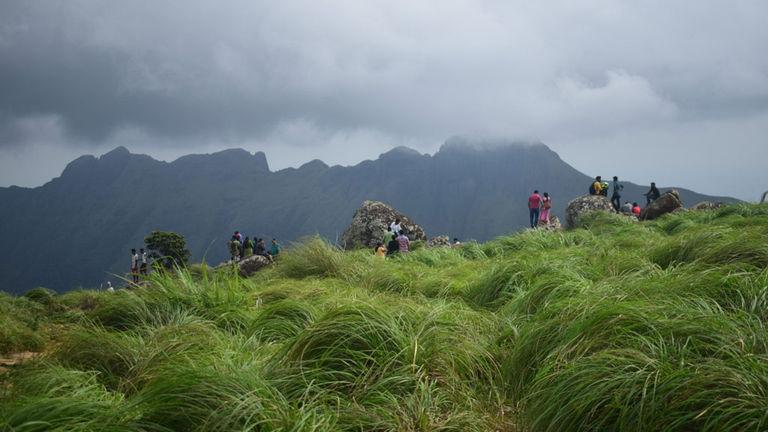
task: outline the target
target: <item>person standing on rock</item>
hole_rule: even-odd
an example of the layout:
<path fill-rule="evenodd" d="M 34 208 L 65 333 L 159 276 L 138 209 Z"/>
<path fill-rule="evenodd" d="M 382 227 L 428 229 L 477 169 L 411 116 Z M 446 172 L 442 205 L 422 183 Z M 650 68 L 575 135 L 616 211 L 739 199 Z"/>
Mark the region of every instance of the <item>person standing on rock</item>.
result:
<path fill-rule="evenodd" d="M 647 199 L 647 205 L 648 205 L 659 198 L 661 194 L 659 190 L 656 186 L 655 182 L 652 182 L 650 188 L 650 189 L 645 195 Z"/>
<path fill-rule="evenodd" d="M 540 214 L 539 221 L 545 225 L 549 225 L 551 207 L 552 205 L 552 200 L 548 193 L 544 191 L 541 201 L 541 209 Z"/>
<path fill-rule="evenodd" d="M 542 201 L 542 198 L 539 194 L 538 190 L 534 190 L 533 194 L 528 198 L 528 205 L 530 217 L 530 222 L 531 228 L 535 228 L 538 226 L 538 222 L 540 213 L 540 209 Z"/>
<path fill-rule="evenodd" d="M 403 230 L 401 230 L 396 240 L 397 240 L 398 245 L 400 254 L 401 253 L 408 253 L 409 251 L 410 241 Z"/>
<path fill-rule="evenodd" d="M 621 192 L 623 189 L 623 185 L 619 181 L 617 176 L 614 176 L 612 185 L 613 189 L 611 198 L 611 202 L 616 212 L 619 213 L 621 208 Z"/>
<path fill-rule="evenodd" d="M 237 234 L 234 234 L 229 244 L 229 250 L 231 258 L 231 262 L 235 263 L 239 260 L 240 252 L 241 245 L 238 239 Z"/>
<path fill-rule="evenodd" d="M 139 256 L 135 249 L 131 249 L 131 274 L 133 283 L 135 284 L 139 282 Z"/>
<path fill-rule="evenodd" d="M 247 236 L 246 235 L 245 240 L 243 246 L 243 257 L 246 258 L 252 256 L 254 252 L 254 241 Z"/>
<path fill-rule="evenodd" d="M 601 176 L 596 176 L 595 180 L 591 185 L 589 189 L 590 196 L 591 195 L 601 195 L 603 186 L 602 180 Z"/>

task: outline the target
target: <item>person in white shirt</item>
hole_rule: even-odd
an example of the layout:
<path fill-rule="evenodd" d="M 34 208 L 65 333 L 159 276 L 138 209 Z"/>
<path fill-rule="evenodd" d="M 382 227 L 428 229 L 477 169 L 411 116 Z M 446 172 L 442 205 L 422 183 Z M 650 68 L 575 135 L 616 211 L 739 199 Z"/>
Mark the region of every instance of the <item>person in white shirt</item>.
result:
<path fill-rule="evenodd" d="M 397 236 L 402 230 L 401 224 L 401 220 L 400 219 L 396 219 L 395 221 L 390 224 L 391 231 Z"/>
<path fill-rule="evenodd" d="M 135 249 L 131 249 L 131 274 L 133 283 L 139 283 L 139 257 Z"/>
<path fill-rule="evenodd" d="M 148 255 L 145 251 L 144 249 L 140 249 L 141 258 L 140 273 L 142 275 L 147 275 L 148 271 Z"/>

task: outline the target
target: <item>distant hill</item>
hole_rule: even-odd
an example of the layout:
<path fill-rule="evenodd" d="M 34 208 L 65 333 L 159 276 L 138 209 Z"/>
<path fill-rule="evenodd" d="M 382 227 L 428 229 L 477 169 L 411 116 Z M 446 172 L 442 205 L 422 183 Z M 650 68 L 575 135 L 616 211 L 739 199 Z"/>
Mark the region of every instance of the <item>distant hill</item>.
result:
<path fill-rule="evenodd" d="M 128 271 L 130 249 L 143 246 L 143 237 L 152 230 L 171 230 L 185 235 L 194 259 L 218 262 L 226 257 L 226 241 L 235 229 L 246 235 L 279 239 L 285 243 L 316 232 L 334 242 L 350 221 L 355 209 L 366 199 L 385 201 L 407 214 L 423 226 L 429 236 L 442 235 L 483 241 L 527 226 L 526 198 L 535 188 L 553 195 L 555 214 L 561 216 L 568 201 L 586 192 L 591 178 L 573 168 L 543 144 L 479 142 L 453 138 L 432 156 L 401 147 L 351 167 L 329 166 L 317 159 L 297 168 L 270 171 L 265 154 L 233 149 L 207 155 L 188 155 L 167 164 L 120 147 L 100 157 L 83 156 L 70 163 L 59 177 L 39 188 L 0 188 L 0 239 L 0 290 L 19 293 L 38 285 L 64 291 L 78 286 L 93 287 Z M 687 206 L 703 200 L 730 201 L 734 199 L 708 196 L 679 188 Z M 625 183 L 625 200 L 641 201 L 648 187 Z"/>

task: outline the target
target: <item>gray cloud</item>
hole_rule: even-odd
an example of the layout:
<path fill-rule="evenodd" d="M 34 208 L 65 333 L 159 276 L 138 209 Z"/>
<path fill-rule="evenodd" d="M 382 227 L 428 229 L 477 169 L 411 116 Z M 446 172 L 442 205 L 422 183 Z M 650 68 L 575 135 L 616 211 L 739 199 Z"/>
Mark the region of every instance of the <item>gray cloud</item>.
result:
<path fill-rule="evenodd" d="M 542 2 L 459 0 L 455 2 L 398 0 L 363 2 L 349 0 L 276 2 L 236 0 L 227 3 L 193 0 L 182 3 L 165 1 L 103 2 L 95 0 L 6 0 L 0 6 L 0 152 L 7 161 L 53 146 L 79 151 L 99 151 L 124 143 L 162 157 L 233 146 L 267 150 L 277 165 L 300 163 L 301 156 L 320 156 L 332 163 L 352 163 L 392 145 L 405 144 L 432 151 L 443 138 L 456 134 L 478 134 L 543 140 L 565 154 L 590 153 L 607 144 L 629 161 L 642 152 L 641 136 L 671 143 L 691 155 L 690 165 L 679 172 L 682 183 L 706 155 L 701 148 L 725 145 L 766 157 L 768 98 L 768 30 L 764 24 L 768 3 L 758 0 L 696 2 L 564 0 Z M 707 137 L 737 136 L 746 121 L 753 132 L 726 144 Z M 586 160 L 577 167 L 586 171 L 602 168 L 602 163 Z M 690 133 L 698 127 L 715 127 L 718 132 L 704 136 Z M 5 175 L 0 182 L 30 182 L 29 178 Z M 723 174 L 738 172 L 738 166 L 720 167 Z M 648 175 L 661 176 L 667 168 L 660 165 Z M 711 188 L 707 181 L 697 180 L 693 187 Z"/>

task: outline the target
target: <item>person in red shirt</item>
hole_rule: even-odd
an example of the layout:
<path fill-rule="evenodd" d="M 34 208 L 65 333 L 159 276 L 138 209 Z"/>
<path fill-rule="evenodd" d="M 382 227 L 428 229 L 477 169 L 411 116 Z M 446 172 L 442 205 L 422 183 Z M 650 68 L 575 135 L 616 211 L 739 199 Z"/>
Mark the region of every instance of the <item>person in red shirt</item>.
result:
<path fill-rule="evenodd" d="M 632 213 L 639 218 L 641 213 L 641 208 L 637 202 L 635 202 L 634 204 L 633 202 Z"/>
<path fill-rule="evenodd" d="M 531 228 L 537 228 L 538 224 L 539 217 L 542 200 L 541 196 L 539 194 L 538 190 L 535 190 L 528 200 L 528 205 L 530 216 L 530 220 Z"/>

